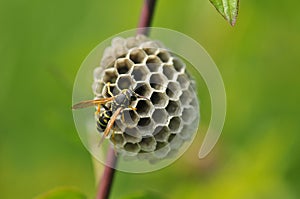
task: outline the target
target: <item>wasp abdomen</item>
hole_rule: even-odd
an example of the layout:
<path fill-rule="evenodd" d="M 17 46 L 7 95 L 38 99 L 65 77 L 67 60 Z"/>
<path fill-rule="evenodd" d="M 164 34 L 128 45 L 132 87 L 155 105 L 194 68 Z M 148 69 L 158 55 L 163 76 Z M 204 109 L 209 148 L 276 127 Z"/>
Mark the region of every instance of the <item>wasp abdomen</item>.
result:
<path fill-rule="evenodd" d="M 100 114 L 99 118 L 97 122 L 97 130 L 101 133 L 105 130 L 110 119 L 112 115 L 112 111 L 108 110 L 106 110 L 101 113 Z"/>

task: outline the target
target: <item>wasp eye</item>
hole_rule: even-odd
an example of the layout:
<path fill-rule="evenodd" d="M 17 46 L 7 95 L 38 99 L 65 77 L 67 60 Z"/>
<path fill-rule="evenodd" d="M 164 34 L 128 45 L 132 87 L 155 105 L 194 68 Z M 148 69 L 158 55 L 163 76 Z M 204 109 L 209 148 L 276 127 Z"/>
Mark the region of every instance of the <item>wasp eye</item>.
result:
<path fill-rule="evenodd" d="M 135 96 L 131 96 L 130 100 L 131 98 L 131 101 L 133 101 L 137 100 L 137 97 Z"/>

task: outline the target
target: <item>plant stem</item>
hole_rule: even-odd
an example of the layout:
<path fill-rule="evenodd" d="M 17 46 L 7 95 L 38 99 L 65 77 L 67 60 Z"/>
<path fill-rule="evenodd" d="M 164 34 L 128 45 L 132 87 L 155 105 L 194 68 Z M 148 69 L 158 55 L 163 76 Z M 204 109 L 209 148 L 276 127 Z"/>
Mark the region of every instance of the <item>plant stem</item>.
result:
<path fill-rule="evenodd" d="M 151 24 L 154 12 L 155 4 L 156 4 L 156 0 L 144 0 L 143 8 L 142 9 L 138 26 L 139 29 L 138 29 L 137 33 L 140 34 L 148 35 L 149 33 L 149 29 L 146 27 L 149 27 Z"/>
<path fill-rule="evenodd" d="M 97 197 L 96 195 L 96 199 L 108 199 L 112 185 L 113 179 L 115 173 L 115 169 L 114 169 L 117 163 L 117 158 L 113 147 L 110 146 L 108 150 L 107 157 L 107 161 L 103 174 L 99 183 Z M 149 34 L 149 30 L 148 28 L 151 24 L 152 19 L 154 11 L 156 0 L 144 0 L 144 4 L 141 12 L 140 19 L 138 26 L 138 29 L 137 34 L 142 34 L 147 35 Z"/>
<path fill-rule="evenodd" d="M 108 150 L 106 164 L 103 174 L 99 183 L 98 191 L 96 199 L 107 199 L 109 196 L 113 179 L 115 171 L 115 169 L 114 169 L 117 163 L 117 158 L 113 147 L 110 146 Z M 107 166 L 108 165 L 110 166 Z"/>

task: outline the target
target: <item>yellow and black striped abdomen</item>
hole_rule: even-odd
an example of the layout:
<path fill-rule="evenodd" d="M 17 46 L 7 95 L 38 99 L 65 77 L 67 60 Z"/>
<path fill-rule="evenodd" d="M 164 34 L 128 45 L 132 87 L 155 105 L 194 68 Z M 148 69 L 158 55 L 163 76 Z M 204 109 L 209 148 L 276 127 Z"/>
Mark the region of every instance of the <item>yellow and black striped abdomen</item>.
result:
<path fill-rule="evenodd" d="M 101 112 L 99 118 L 97 122 L 97 130 L 101 133 L 105 130 L 110 119 L 112 115 L 112 111 L 108 110 L 104 110 L 106 111 Z"/>

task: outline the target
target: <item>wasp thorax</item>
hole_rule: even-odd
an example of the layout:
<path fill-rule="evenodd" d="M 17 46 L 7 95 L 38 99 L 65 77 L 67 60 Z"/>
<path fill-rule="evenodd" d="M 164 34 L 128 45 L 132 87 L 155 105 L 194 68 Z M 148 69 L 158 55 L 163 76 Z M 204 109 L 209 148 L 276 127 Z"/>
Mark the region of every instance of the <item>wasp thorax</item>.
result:
<path fill-rule="evenodd" d="M 198 101 L 194 90 L 194 86 L 187 72 L 185 63 L 179 58 L 171 53 L 159 42 L 153 41 L 142 35 L 125 39 L 121 38 L 115 38 L 112 42 L 112 46 L 106 49 L 103 56 L 100 67 L 96 68 L 94 72 L 94 82 L 93 87 L 94 93 L 96 98 L 110 97 L 112 93 L 116 97 L 114 105 L 123 105 L 122 110 L 116 120 L 113 129 L 115 130 L 114 137 L 110 136 L 110 141 L 114 144 L 119 153 L 127 157 L 132 156 L 142 159 L 148 159 L 152 161 L 175 155 L 184 143 L 189 140 L 194 136 L 199 120 L 199 112 Z M 111 89 L 111 94 L 107 91 Z"/>

